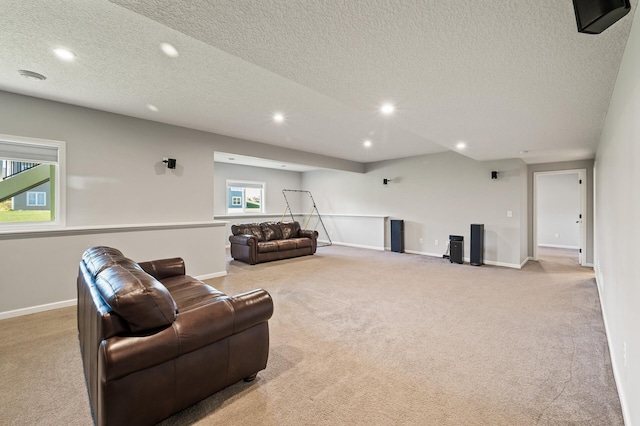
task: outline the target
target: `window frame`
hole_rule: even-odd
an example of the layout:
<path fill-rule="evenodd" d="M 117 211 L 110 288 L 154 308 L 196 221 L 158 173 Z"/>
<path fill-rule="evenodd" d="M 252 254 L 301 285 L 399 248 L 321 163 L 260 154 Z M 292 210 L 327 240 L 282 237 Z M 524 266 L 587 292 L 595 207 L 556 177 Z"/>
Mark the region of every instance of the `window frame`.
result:
<path fill-rule="evenodd" d="M 45 207 L 47 206 L 46 197 L 46 192 L 40 191 L 26 191 L 26 205 L 30 207 Z M 29 196 L 31 195 L 35 196 L 35 203 L 30 203 Z M 40 197 L 42 197 L 42 202 L 40 202 Z"/>
<path fill-rule="evenodd" d="M 226 186 L 225 195 L 226 213 L 229 215 L 234 215 L 236 214 L 240 215 L 265 214 L 266 182 L 232 179 L 226 179 Z M 260 208 L 259 210 L 255 209 L 247 211 L 246 206 L 246 194 L 245 192 L 246 188 L 255 189 L 260 189 L 261 193 Z M 238 208 L 230 208 L 229 204 L 230 188 L 243 188 L 242 196 L 240 197 L 241 203 Z M 259 184 L 260 188 L 256 188 Z"/>
<path fill-rule="evenodd" d="M 36 138 L 19 136 L 14 135 L 0 134 L 0 141 L 14 143 L 24 145 L 29 145 L 55 147 L 57 150 L 57 162 L 47 161 L 38 161 L 42 164 L 51 164 L 56 165 L 55 170 L 55 185 L 50 185 L 50 191 L 54 192 L 55 196 L 55 204 L 49 207 L 54 209 L 55 215 L 54 219 L 46 222 L 0 222 L 0 233 L 4 233 L 14 231 L 24 231 L 37 230 L 56 229 L 65 228 L 66 222 L 66 142 L 62 141 Z"/>

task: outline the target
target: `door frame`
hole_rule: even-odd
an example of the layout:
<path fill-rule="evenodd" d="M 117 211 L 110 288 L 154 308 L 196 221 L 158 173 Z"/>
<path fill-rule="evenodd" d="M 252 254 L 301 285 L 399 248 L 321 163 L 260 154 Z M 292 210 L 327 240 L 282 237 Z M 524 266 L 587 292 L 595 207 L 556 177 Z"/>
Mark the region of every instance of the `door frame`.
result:
<path fill-rule="evenodd" d="M 579 178 L 583 182 L 580 186 L 580 207 L 582 218 L 580 219 L 579 246 L 579 263 L 582 267 L 587 265 L 586 256 L 586 239 L 587 207 L 586 203 L 587 193 L 587 170 L 584 168 L 578 169 L 533 172 L 533 260 L 538 260 L 538 240 L 537 236 L 538 218 L 537 206 L 538 202 L 538 198 L 537 177 L 541 175 L 549 175 L 578 174 Z"/>

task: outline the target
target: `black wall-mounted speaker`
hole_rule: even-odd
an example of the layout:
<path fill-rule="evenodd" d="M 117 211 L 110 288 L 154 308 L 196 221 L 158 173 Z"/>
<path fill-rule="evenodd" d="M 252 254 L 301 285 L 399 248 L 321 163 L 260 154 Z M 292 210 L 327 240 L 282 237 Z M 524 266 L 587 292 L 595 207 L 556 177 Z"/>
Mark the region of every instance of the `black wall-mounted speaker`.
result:
<path fill-rule="evenodd" d="M 630 0 L 573 0 L 574 7 L 579 33 L 598 34 L 602 32 L 626 15 L 630 10 Z"/>

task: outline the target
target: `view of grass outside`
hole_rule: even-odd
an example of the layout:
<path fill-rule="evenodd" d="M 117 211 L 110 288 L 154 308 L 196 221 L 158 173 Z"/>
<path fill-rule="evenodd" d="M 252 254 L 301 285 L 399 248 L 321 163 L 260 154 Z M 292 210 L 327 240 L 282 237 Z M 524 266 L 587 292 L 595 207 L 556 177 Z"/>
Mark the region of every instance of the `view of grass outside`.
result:
<path fill-rule="evenodd" d="M 10 199 L 0 203 L 0 223 L 17 222 L 40 222 L 51 221 L 51 214 L 50 210 L 16 210 L 18 211 L 11 210 L 11 201 Z"/>
<path fill-rule="evenodd" d="M 28 210 L 23 211 L 0 211 L 0 223 L 15 222 L 40 222 L 51 221 L 51 214 L 49 210 Z"/>

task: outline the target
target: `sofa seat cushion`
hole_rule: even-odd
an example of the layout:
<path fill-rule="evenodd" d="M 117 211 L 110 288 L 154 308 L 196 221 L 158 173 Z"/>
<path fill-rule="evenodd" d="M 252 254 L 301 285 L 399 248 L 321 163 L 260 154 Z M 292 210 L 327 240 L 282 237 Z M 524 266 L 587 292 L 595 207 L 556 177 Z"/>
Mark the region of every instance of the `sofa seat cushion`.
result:
<path fill-rule="evenodd" d="M 142 270 L 139 266 L 132 267 L 127 263 L 110 266 L 100 272 L 96 279 L 96 285 L 102 297 L 112 310 L 127 322 L 132 332 L 139 332 L 168 326 L 174 322 L 177 314 L 177 307 L 167 288 L 151 276 Z"/>
<path fill-rule="evenodd" d="M 277 242 L 279 251 L 294 250 L 298 247 L 295 240 L 288 239 L 290 240 L 278 240 Z"/>
<path fill-rule="evenodd" d="M 199 307 L 208 303 L 213 299 L 226 296 L 224 293 L 188 275 L 183 275 L 163 279 L 161 282 L 169 291 L 175 301 L 178 308 L 178 312 L 182 312 Z"/>
<path fill-rule="evenodd" d="M 310 248 L 313 246 L 313 242 L 311 239 L 307 238 L 296 238 L 291 240 L 291 241 L 296 243 L 296 248 L 300 249 L 301 248 Z"/>
<path fill-rule="evenodd" d="M 262 242 L 258 243 L 257 248 L 257 252 L 260 253 L 264 253 L 275 252 L 279 251 L 279 248 L 278 241 L 269 241 L 267 242 Z"/>

